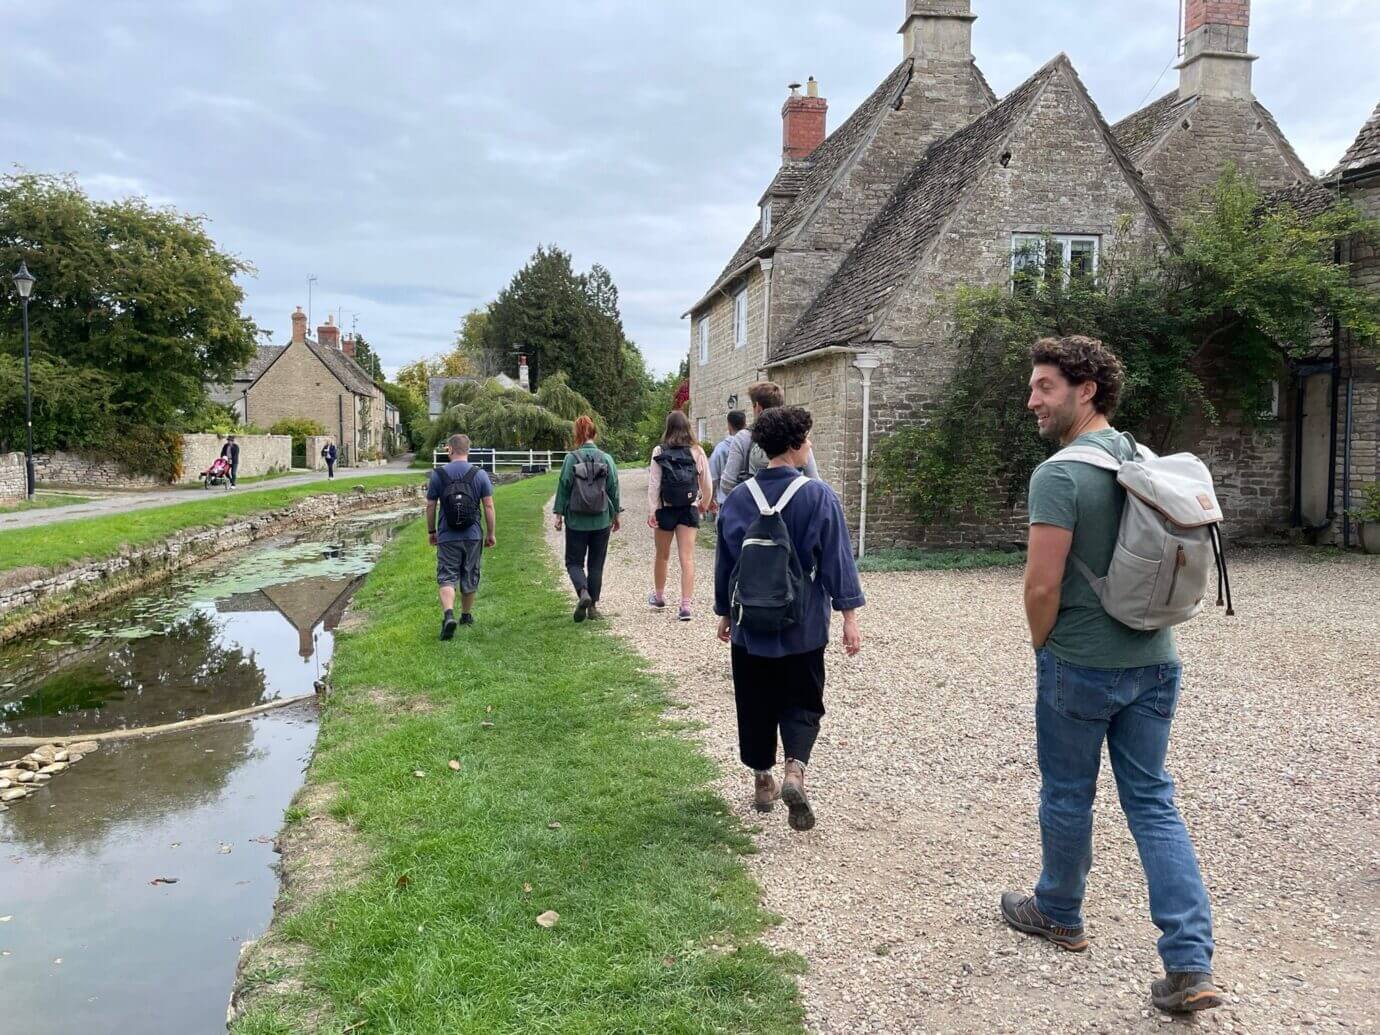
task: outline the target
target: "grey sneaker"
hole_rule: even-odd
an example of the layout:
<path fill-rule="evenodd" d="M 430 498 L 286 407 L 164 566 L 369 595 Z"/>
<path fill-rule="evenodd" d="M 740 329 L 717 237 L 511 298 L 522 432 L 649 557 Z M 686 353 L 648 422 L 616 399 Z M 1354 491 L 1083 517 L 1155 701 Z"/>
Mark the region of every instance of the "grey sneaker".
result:
<path fill-rule="evenodd" d="M 678 620 L 682 622 L 688 622 L 692 620 L 692 613 L 691 604 L 682 602 L 679 607 L 678 616 Z"/>
<path fill-rule="evenodd" d="M 575 623 L 580 623 L 584 621 L 588 615 L 589 609 L 593 606 L 593 602 L 587 590 L 580 593 L 578 602 L 573 616 Z"/>
<path fill-rule="evenodd" d="M 1152 1004 L 1164 1012 L 1183 1013 L 1212 1009 L 1222 1005 L 1222 997 L 1209 972 L 1172 972 L 1152 983 Z"/>
<path fill-rule="evenodd" d="M 1086 951 L 1090 943 L 1082 926 L 1072 928 L 1060 926 L 1046 916 L 1037 908 L 1034 896 L 1028 896 L 1015 892 L 1006 892 L 1001 897 L 1000 906 L 1003 917 L 1010 926 L 1025 933 L 1044 937 L 1065 950 L 1075 952 Z"/>

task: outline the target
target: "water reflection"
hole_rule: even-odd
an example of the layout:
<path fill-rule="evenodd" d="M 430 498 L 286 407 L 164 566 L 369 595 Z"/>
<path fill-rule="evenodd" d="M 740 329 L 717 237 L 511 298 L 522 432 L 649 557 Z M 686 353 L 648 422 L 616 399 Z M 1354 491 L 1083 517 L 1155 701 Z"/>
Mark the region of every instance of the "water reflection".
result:
<path fill-rule="evenodd" d="M 314 534 L 265 544 L 223 562 L 190 571 L 154 594 L 134 601 L 105 615 L 76 623 L 56 636 L 0 652 L 0 735 L 46 736 L 162 724 L 199 715 L 237 710 L 277 698 L 309 694 L 332 655 L 334 631 L 353 592 L 400 521 L 396 514 L 331 527 L 329 539 Z"/>

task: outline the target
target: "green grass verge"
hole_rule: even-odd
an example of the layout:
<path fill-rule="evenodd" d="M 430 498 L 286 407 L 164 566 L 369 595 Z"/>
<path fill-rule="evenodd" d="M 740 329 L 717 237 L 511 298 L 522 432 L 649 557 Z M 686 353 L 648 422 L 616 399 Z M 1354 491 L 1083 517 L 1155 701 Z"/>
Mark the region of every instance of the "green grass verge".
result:
<path fill-rule="evenodd" d="M 1019 567 L 1025 564 L 1025 553 L 1016 551 L 948 550 L 898 550 L 875 551 L 860 560 L 857 567 L 863 572 L 900 572 L 964 570 L 999 567 Z"/>
<path fill-rule="evenodd" d="M 792 979 L 798 958 L 773 954 L 756 940 L 768 921 L 739 857 L 753 845 L 710 786 L 714 767 L 662 717 L 663 689 L 633 654 L 595 624 L 575 625 L 543 546 L 542 507 L 555 485 L 549 476 L 498 488 L 500 547 L 487 553 L 475 627 L 459 630 L 455 643 L 438 643 L 432 552 L 415 522 L 387 550 L 355 601 L 370 618 L 362 631 L 340 636 L 317 753 L 307 779 L 339 788 L 332 814 L 352 824 L 373 857 L 362 883 L 324 895 L 269 936 L 303 942 L 312 949 L 302 975 L 309 993 L 262 1000 L 233 1026 L 236 1035 L 267 1035 L 315 1029 L 302 1018 L 330 1014 L 333 1029 L 398 1033 L 799 1032 L 803 1021 Z M 534 920 L 547 909 L 561 914 L 557 927 L 543 930 Z M 381 687 L 398 703 L 389 707 L 368 692 Z"/>
<path fill-rule="evenodd" d="M 29 566 L 53 568 L 85 559 L 100 559 L 116 555 L 123 547 L 150 543 L 187 528 L 213 523 L 225 518 L 280 508 L 310 495 L 352 492 L 354 483 L 347 475 L 331 483 L 315 483 L 247 492 L 211 492 L 203 499 L 111 515 L 65 521 L 59 526 L 34 526 L 0 531 L 0 571 Z M 416 473 L 370 477 L 359 482 L 371 490 L 421 482 Z"/>
<path fill-rule="evenodd" d="M 51 492 L 38 492 L 32 502 L 25 501 L 15 504 L 0 506 L 0 514 L 34 510 L 48 509 L 89 502 L 89 498 L 71 494 Z"/>

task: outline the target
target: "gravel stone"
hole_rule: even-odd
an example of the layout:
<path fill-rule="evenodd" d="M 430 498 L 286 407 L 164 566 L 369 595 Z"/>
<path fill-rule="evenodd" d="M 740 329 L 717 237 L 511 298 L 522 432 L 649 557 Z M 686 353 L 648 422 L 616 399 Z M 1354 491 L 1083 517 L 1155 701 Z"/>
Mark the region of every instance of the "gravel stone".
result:
<path fill-rule="evenodd" d="M 612 538 L 602 605 L 610 628 L 641 652 L 674 689 L 673 720 L 703 723 L 694 735 L 723 771 L 717 787 L 759 846 L 745 861 L 762 888 L 764 907 L 783 918 L 764 940 L 805 957 L 810 969 L 800 980 L 809 1029 L 823 1033 L 1158 1032 L 1165 1021 L 1148 1004 L 1149 982 L 1161 973 L 1139 859 L 1119 807 L 1109 765 L 1103 766 L 1094 831 L 1095 860 L 1085 910 L 1093 949 L 1077 956 L 1005 928 L 996 905 L 1003 889 L 1030 889 L 1039 873 L 1038 781 L 1033 730 L 1033 660 L 1024 626 L 1019 569 L 864 575 L 863 655 L 849 660 L 835 641 L 828 651 L 827 715 L 808 776 L 819 826 L 804 835 L 789 830 L 784 808 L 763 816 L 751 811 L 751 778 L 738 761 L 728 650 L 714 638 L 712 551 L 697 550 L 695 617 L 689 624 L 646 608 L 653 556 L 642 471 L 623 472 L 624 528 Z M 1234 619 L 1214 608 L 1179 631 L 1185 675 L 1170 756 L 1180 806 L 1196 845 L 1214 908 L 1217 981 L 1229 991 L 1227 1006 L 1193 1021 L 1205 1030 L 1250 1032 L 1376 1030 L 1380 945 L 1380 559 L 1275 550 L 1233 552 Z M 561 569 L 561 537 L 548 522 L 548 540 Z"/>

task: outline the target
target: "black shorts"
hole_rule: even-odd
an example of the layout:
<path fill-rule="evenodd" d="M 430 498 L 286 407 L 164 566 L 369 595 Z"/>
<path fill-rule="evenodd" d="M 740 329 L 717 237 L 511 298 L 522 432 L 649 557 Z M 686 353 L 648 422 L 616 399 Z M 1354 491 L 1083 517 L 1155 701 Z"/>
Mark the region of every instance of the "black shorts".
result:
<path fill-rule="evenodd" d="M 680 526 L 695 528 L 700 527 L 701 519 L 698 507 L 694 505 L 666 507 L 658 508 L 655 513 L 655 518 L 658 528 L 662 531 L 671 532 Z"/>

